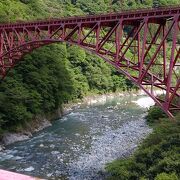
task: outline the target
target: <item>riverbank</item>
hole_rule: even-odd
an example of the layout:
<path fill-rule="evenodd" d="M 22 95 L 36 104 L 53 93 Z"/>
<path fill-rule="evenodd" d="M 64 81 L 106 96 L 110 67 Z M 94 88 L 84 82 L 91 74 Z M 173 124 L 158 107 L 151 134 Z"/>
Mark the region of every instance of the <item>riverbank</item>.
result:
<path fill-rule="evenodd" d="M 106 169 L 109 174 L 109 179 L 115 180 L 118 179 L 146 179 L 165 180 L 163 179 L 172 180 L 176 180 L 180 179 L 180 171 L 179 173 L 180 165 L 180 157 L 179 153 L 180 143 L 180 113 L 175 116 L 174 122 L 168 118 L 166 118 L 161 110 L 158 110 L 158 107 L 153 107 L 149 112 L 147 118 L 148 123 L 153 128 L 153 133 L 148 136 L 138 148 L 133 155 L 125 159 L 119 159 L 107 165 Z"/>
<path fill-rule="evenodd" d="M 145 120 L 143 116 L 136 120 L 124 123 L 121 127 L 115 130 L 109 130 L 106 132 L 104 134 L 101 138 L 96 138 L 92 141 L 90 151 L 87 153 L 82 154 L 78 159 L 79 160 L 71 163 L 70 164 L 70 168 L 68 173 L 70 176 L 69 180 L 84 180 L 82 179 L 91 180 L 91 179 L 98 180 L 104 180 L 107 175 L 105 171 L 105 165 L 110 162 L 118 158 L 124 159 L 132 155 L 139 145 L 152 131 L 152 129 L 148 127 Z"/>
<path fill-rule="evenodd" d="M 87 96 L 80 100 L 75 101 L 77 102 L 72 102 L 68 104 L 65 104 L 60 108 L 56 110 L 50 114 L 42 115 L 39 116 L 34 118 L 34 120 L 33 120 L 28 123 L 22 128 L 16 132 L 7 132 L 3 134 L 1 139 L 0 146 L 0 150 L 4 150 L 4 146 L 9 145 L 16 142 L 26 140 L 32 137 L 33 133 L 36 133 L 52 125 L 52 121 L 63 117 L 63 116 L 68 114 L 76 109 L 81 107 L 82 106 L 87 106 L 92 105 L 96 103 L 102 104 L 106 102 L 108 98 L 109 99 L 112 99 L 116 97 L 131 96 L 138 96 L 145 95 L 144 91 L 138 90 L 140 91 L 122 92 L 114 93 L 102 94 L 104 95 L 95 94 Z M 142 102 L 134 102 L 137 104 L 141 106 Z M 153 102 L 151 100 L 151 106 Z"/>

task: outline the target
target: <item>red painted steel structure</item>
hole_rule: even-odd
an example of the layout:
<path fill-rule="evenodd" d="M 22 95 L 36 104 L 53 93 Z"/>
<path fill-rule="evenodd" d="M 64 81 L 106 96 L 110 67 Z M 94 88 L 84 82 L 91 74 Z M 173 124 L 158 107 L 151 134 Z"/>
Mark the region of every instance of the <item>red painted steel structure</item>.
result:
<path fill-rule="evenodd" d="M 0 170 L 0 180 L 41 180 L 43 179 L 35 178 L 28 176 L 16 173 L 3 170 Z"/>
<path fill-rule="evenodd" d="M 0 75 L 2 79 L 5 77 L 9 69 L 13 68 L 21 59 L 26 54 L 31 52 L 32 50 L 48 44 L 60 42 L 68 42 L 66 43 L 77 45 L 101 57 L 121 72 L 146 92 L 149 96 L 153 98 L 158 105 L 172 118 L 172 111 L 176 111 L 180 110 L 180 33 L 179 35 L 180 27 L 180 7 L 168 7 L 170 8 L 151 9 L 147 10 L 130 11 L 112 14 L 78 17 L 73 17 L 58 19 L 51 19 L 43 21 L 27 22 L 18 22 L 14 24 L 0 24 Z M 166 94 L 161 99 L 155 96 L 154 91 L 158 89 L 161 90 Z"/>

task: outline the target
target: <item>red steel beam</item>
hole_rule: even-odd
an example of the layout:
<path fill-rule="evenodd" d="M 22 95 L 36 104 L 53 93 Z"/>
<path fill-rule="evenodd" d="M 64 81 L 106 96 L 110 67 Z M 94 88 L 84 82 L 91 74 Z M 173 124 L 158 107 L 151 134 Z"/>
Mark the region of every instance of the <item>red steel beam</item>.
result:
<path fill-rule="evenodd" d="M 16 173 L 3 170 L 0 170 L 0 179 L 3 180 L 41 180 L 38 178 L 36 178 L 25 175 L 20 174 Z"/>
<path fill-rule="evenodd" d="M 179 89 L 180 91 L 180 78 L 177 72 L 180 67 L 179 50 L 180 45 L 178 40 L 180 28 L 180 7 L 164 7 L 166 8 L 154 9 L 148 9 L 121 12 L 119 13 L 79 17 L 74 17 L 28 22 L 19 22 L 12 24 L 0 24 L 0 77 L 4 78 L 9 70 L 15 66 L 25 54 L 32 52 L 35 49 L 48 44 L 60 42 L 65 42 L 77 45 L 91 52 L 96 54 L 115 67 L 119 71 L 125 75 L 142 89 L 171 117 L 173 116 L 172 111 L 180 108 L 180 104 L 174 105 L 172 100 L 180 98 Z M 154 96 L 154 92 L 155 88 L 165 91 L 166 95 L 163 100 L 159 100 L 159 98 Z M 167 57 L 166 48 L 170 45 L 171 47 L 171 57 Z M 153 27 L 158 26 L 153 35 L 151 31 Z M 167 43 L 169 37 L 172 39 L 172 43 Z M 163 59 L 158 63 L 159 57 Z M 172 81 L 172 78 L 176 78 L 177 79 Z"/>

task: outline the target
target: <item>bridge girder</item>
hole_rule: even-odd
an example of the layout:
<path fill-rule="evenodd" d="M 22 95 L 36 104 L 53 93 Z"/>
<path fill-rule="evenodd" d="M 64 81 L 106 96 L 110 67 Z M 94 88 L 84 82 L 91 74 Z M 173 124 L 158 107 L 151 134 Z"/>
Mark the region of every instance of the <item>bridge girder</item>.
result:
<path fill-rule="evenodd" d="M 21 59 L 24 55 L 42 46 L 53 43 L 64 42 L 78 46 L 98 55 L 126 76 L 143 90 L 171 117 L 173 117 L 172 112 L 180 110 L 180 38 L 179 34 L 180 28 L 180 7 L 175 7 L 171 8 L 167 8 L 146 10 L 134 11 L 112 14 L 94 16 L 78 17 L 74 17 L 59 19 L 52 19 L 44 21 L 28 22 L 27 23 L 21 22 L 13 24 L 8 24 L 0 25 L 0 78 L 4 78 L 9 70 L 15 66 Z M 155 91 L 160 90 L 165 94 L 162 98 L 157 97 Z"/>

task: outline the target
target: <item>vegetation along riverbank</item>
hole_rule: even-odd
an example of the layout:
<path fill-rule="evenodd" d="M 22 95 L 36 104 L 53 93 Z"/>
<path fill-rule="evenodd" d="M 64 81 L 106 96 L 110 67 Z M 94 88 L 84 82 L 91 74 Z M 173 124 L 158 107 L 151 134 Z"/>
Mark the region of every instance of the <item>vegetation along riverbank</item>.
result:
<path fill-rule="evenodd" d="M 139 147 L 137 151 L 130 158 L 117 160 L 112 163 L 108 164 L 106 168 L 109 173 L 111 174 L 108 179 L 133 180 L 147 180 L 151 179 L 160 180 L 176 180 L 180 179 L 180 113 L 177 114 L 174 120 L 167 118 L 166 115 L 157 107 L 155 106 L 150 109 L 148 114 L 146 118 L 149 125 L 154 129 L 153 133 L 149 135 Z"/>

